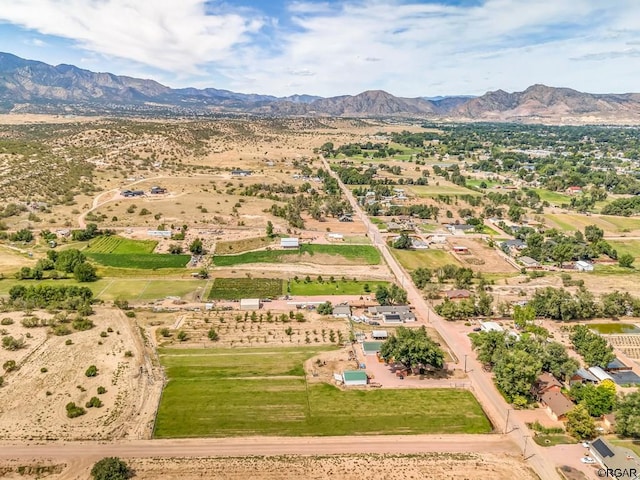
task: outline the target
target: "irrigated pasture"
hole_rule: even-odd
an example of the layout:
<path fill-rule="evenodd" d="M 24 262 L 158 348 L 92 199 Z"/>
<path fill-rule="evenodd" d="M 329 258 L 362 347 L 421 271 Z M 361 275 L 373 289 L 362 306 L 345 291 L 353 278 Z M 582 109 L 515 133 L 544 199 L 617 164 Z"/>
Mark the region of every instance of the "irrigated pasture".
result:
<path fill-rule="evenodd" d="M 117 236 L 107 236 L 103 237 L 100 237 L 90 242 L 85 252 L 104 254 L 149 254 L 153 252 L 158 242 L 151 240 L 132 240 Z"/>
<path fill-rule="evenodd" d="M 326 349 L 296 347 L 286 349 L 226 349 L 160 350 L 161 361 L 165 367 L 169 381 L 164 391 L 157 418 L 155 436 L 160 438 L 183 437 L 266 435 L 302 436 L 315 435 L 402 434 L 435 433 L 487 433 L 492 427 L 470 391 L 451 389 L 413 389 L 341 390 L 329 384 L 307 384 L 302 366 L 303 362 Z"/>
<path fill-rule="evenodd" d="M 215 278 L 207 298 L 214 300 L 238 300 L 242 298 L 261 298 L 259 299 L 275 298 L 283 295 L 284 284 L 282 279 L 255 278 Z"/>
<path fill-rule="evenodd" d="M 158 242 L 150 240 L 132 240 L 114 236 L 112 237 L 101 237 L 91 242 L 83 252 L 91 259 L 103 265 L 117 268 L 144 269 L 178 268 L 185 267 L 191 259 L 191 255 L 180 255 L 156 254 L 152 253 Z"/>
<path fill-rule="evenodd" d="M 312 245 L 301 245 L 299 249 L 291 250 L 266 250 L 249 252 L 237 255 L 215 255 L 213 261 L 216 266 L 229 266 L 254 263 L 313 263 L 343 265 L 376 265 L 380 263 L 380 256 L 378 251 L 375 247 L 368 245 L 335 245 L 316 244 Z"/>

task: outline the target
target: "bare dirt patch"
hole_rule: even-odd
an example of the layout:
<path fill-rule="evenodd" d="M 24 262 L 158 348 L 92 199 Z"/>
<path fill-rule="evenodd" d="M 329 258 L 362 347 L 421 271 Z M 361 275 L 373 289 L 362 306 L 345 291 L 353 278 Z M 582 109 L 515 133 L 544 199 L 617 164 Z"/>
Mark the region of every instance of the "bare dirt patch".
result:
<path fill-rule="evenodd" d="M 14 352 L 0 350 L 0 364 L 14 359 L 19 368 L 15 371 L 5 374 L 5 384 L 0 390 L 0 438 L 9 440 L 42 439 L 83 439 L 144 438 L 148 436 L 162 385 L 161 376 L 151 363 L 149 353 L 144 348 L 133 323 L 118 310 L 99 308 L 91 318 L 96 325 L 93 329 L 56 337 L 50 333 L 48 327 L 26 328 L 21 325 L 22 312 L 2 313 L 3 318 L 12 318 L 16 323 L 2 327 L 15 338 L 25 337 L 28 347 Z M 86 414 L 76 418 L 67 418 L 65 405 L 71 401 L 84 408 L 87 400 L 97 395 L 104 405 L 99 408 L 86 408 Z M 97 377 L 88 378 L 84 373 L 91 364 L 99 368 Z M 36 312 L 39 319 L 52 316 L 45 312 Z M 98 396 L 96 389 L 102 385 L 107 392 Z M 126 356 L 124 352 L 131 352 L 131 356 Z"/>
<path fill-rule="evenodd" d="M 469 254 L 456 254 L 455 256 L 461 261 L 462 265 L 477 271 L 484 273 L 509 273 L 516 272 L 516 269 L 503 258 L 482 239 L 476 238 L 466 238 L 461 236 L 457 236 L 449 239 L 450 246 L 462 246 L 468 248 Z"/>

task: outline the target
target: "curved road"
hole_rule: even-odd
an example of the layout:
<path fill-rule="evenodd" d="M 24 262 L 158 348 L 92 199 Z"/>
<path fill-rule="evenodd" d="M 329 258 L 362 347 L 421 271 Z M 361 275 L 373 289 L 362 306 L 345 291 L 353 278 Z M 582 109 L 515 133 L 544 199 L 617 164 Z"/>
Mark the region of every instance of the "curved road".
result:
<path fill-rule="evenodd" d="M 336 180 L 355 212 L 366 226 L 369 237 L 385 259 L 400 285 L 407 291 L 408 300 L 415 308 L 417 317 L 433 325 L 449 347 L 459 366 L 463 358 L 473 391 L 488 416 L 497 430 L 508 432 L 508 438 L 515 442 L 522 449 L 530 465 L 543 480 L 560 480 L 553 461 L 545 457 L 544 450 L 532 441 L 530 432 L 524 422 L 517 419 L 515 415 L 509 416 L 511 408 L 496 389 L 489 374 L 484 372 L 472 353 L 469 340 L 452 329 L 447 324 L 427 303 L 406 272 L 393 256 L 377 228 L 363 211 L 350 191 L 331 168 L 325 158 L 320 156 L 324 166 Z"/>

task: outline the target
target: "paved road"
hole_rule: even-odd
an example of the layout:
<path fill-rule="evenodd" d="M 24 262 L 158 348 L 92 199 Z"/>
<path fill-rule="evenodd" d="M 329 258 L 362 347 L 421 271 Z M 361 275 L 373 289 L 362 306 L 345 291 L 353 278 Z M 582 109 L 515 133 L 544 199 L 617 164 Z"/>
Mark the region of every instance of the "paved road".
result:
<path fill-rule="evenodd" d="M 379 231 L 364 212 L 350 191 L 330 167 L 329 163 L 321 156 L 324 166 L 337 181 L 356 214 L 365 224 L 369 237 L 382 254 L 398 282 L 406 290 L 409 302 L 415 307 L 418 318 L 433 325 L 449 347 L 458 364 L 465 362 L 474 393 L 498 431 L 509 431 L 508 437 L 521 448 L 530 465 L 543 480 L 560 480 L 553 461 L 545 456 L 544 450 L 531 440 L 531 433 L 525 424 L 512 415 L 508 418 L 510 407 L 494 387 L 491 376 L 483 371 L 471 350 L 469 340 L 457 333 L 446 325 L 447 322 L 437 315 L 424 299 L 421 292 L 415 287 L 407 273 L 391 254 Z M 508 430 L 505 425 L 509 419 Z"/>
<path fill-rule="evenodd" d="M 501 435 L 401 435 L 397 436 L 352 436 L 330 437 L 253 437 L 206 439 L 141 440 L 123 441 L 116 443 L 85 442 L 20 445 L 0 444 L 0 459 L 22 459 L 35 458 L 56 460 L 77 458 L 90 460 L 110 456 L 129 458 L 170 457 L 240 456 L 259 455 L 314 455 L 375 453 L 382 454 L 415 454 L 432 452 L 453 453 L 473 452 L 477 453 L 510 454 L 517 454 L 518 450 Z"/>

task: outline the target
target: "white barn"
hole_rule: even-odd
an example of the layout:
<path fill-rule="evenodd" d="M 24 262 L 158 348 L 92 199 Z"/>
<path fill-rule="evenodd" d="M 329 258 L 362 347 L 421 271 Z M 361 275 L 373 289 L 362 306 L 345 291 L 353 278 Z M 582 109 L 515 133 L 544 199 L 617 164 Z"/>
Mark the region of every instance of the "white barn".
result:
<path fill-rule="evenodd" d="M 586 272 L 590 272 L 594 270 L 594 265 L 588 262 L 580 260 L 575 263 L 575 268 L 579 271 Z"/>
<path fill-rule="evenodd" d="M 299 248 L 299 239 L 297 238 L 281 238 L 280 243 L 280 247 L 283 248 Z"/>
<path fill-rule="evenodd" d="M 243 310 L 258 310 L 260 307 L 260 299 L 254 298 L 256 299 L 241 299 L 240 302 L 240 309 Z"/>

